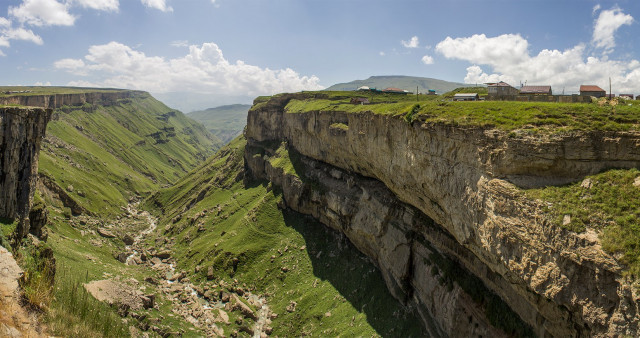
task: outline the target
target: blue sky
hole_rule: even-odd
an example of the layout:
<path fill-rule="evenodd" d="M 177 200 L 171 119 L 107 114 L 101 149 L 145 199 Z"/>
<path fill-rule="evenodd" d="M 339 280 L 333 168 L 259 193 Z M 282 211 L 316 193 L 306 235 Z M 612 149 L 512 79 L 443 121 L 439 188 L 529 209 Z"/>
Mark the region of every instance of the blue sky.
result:
<path fill-rule="evenodd" d="M 279 92 L 321 88 L 374 75 L 411 75 L 471 83 L 504 80 L 512 84 L 551 84 L 556 92 L 574 93 L 581 83 L 607 86 L 611 76 L 615 92 L 640 93 L 640 47 L 635 45 L 640 17 L 640 1 L 579 1 L 513 0 L 475 1 L 280 0 L 3 0 L 0 10 L 0 85 L 46 84 L 119 87 L 146 90 L 180 109 L 187 110 L 236 102 L 250 102 L 252 97 Z"/>

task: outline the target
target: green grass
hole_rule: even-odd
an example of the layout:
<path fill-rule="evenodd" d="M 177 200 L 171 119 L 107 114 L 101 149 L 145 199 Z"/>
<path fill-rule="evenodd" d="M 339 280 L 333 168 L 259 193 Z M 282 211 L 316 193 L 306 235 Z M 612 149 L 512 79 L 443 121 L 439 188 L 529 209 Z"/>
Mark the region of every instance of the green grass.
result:
<path fill-rule="evenodd" d="M 440 123 L 454 125 L 501 129 L 507 131 L 519 130 L 523 133 L 531 134 L 542 133 L 562 133 L 576 131 L 606 130 L 617 131 L 640 130 L 640 106 L 634 102 L 615 106 L 578 103 L 553 103 L 498 101 L 452 102 L 441 96 L 420 96 L 420 101 L 416 102 L 415 96 L 395 96 L 371 93 L 360 95 L 356 92 L 305 92 L 293 97 L 286 106 L 287 113 L 302 113 L 314 111 L 385 114 L 403 117 L 410 112 L 416 103 L 420 105 L 420 110 L 414 113 L 415 120 L 425 123 Z M 348 103 L 351 97 L 365 96 L 373 103 L 369 105 L 355 105 Z M 260 109 L 260 105 L 251 109 Z M 261 103 L 262 107 L 269 103 Z"/>
<path fill-rule="evenodd" d="M 615 169 L 587 177 L 592 183 L 592 187 L 588 189 L 581 186 L 581 181 L 563 186 L 553 186 L 523 191 L 528 198 L 541 200 L 548 203 L 546 209 L 552 222 L 558 226 L 563 226 L 573 231 L 581 232 L 589 228 L 596 230 L 599 234 L 603 247 L 607 252 L 621 255 L 620 261 L 628 267 L 628 273 L 640 278 L 640 188 L 634 185 L 634 180 L 640 176 L 640 169 Z M 563 219 L 566 215 L 570 215 L 570 223 L 563 225 Z"/>
<path fill-rule="evenodd" d="M 57 269 L 57 280 L 55 290 L 55 299 L 46 315 L 46 320 L 51 334 L 67 337 L 123 337 L 129 335 L 128 327 L 112 307 L 94 298 L 84 289 L 83 284 L 89 282 L 88 274 L 82 275 L 63 265 Z"/>
<path fill-rule="evenodd" d="M 335 129 L 346 131 L 350 130 L 349 129 L 348 125 L 343 123 L 332 123 L 330 126 L 330 128 Z"/>
<path fill-rule="evenodd" d="M 164 211 L 159 228 L 159 236 L 175 237 L 174 249 L 179 269 L 192 272 L 197 265 L 204 268 L 191 279 L 199 283 L 207 283 L 205 277 L 208 266 L 213 266 L 216 279 L 231 283 L 235 278 L 256 293 L 266 295 L 270 308 L 279 316 L 273 321 L 274 335 L 281 336 L 311 335 L 316 336 L 422 336 L 420 320 L 404 310 L 388 291 L 379 271 L 344 238 L 312 219 L 293 212 L 280 210 L 277 206 L 283 195 L 267 181 L 245 182 L 236 175 L 242 167 L 245 141 L 239 137 L 202 166 L 170 188 L 161 190 L 147 201 L 147 206 Z M 285 310 L 292 300 L 298 303 L 297 310 L 291 314 Z M 195 222 L 204 226 L 204 231 L 197 233 L 197 226 L 190 221 L 197 215 L 202 215 Z M 279 147 L 276 152 L 281 156 L 285 156 L 286 147 Z M 237 328 L 236 323 L 224 328 L 227 333 Z M 233 258 L 238 258 L 239 263 L 234 269 Z M 294 171 L 294 160 L 289 160 Z M 283 273 L 282 267 L 289 270 Z M 199 195 L 204 197 L 197 201 Z"/>

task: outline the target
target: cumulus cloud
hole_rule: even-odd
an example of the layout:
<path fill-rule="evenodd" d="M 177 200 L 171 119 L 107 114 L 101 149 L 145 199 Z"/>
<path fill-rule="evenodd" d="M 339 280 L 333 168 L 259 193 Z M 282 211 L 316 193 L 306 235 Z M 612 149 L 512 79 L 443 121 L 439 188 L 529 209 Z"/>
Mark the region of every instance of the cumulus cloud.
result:
<path fill-rule="evenodd" d="M 0 18 L 0 47 L 10 47 L 10 40 L 16 40 L 29 41 L 39 45 L 43 45 L 43 41 L 41 37 L 37 35 L 31 30 L 23 28 L 13 28 L 10 21 L 2 18 Z M 5 56 L 6 54 L 4 52 L 0 51 L 0 56 Z"/>
<path fill-rule="evenodd" d="M 2 35 L 4 36 L 9 40 L 18 40 L 29 41 L 34 43 L 38 45 L 42 45 L 43 41 L 41 37 L 35 34 L 33 31 L 22 28 L 14 28 L 10 29 L 2 30 Z"/>
<path fill-rule="evenodd" d="M 419 45 L 419 40 L 417 36 L 413 36 L 409 41 L 406 41 L 402 40 L 401 43 L 405 48 L 417 48 Z"/>
<path fill-rule="evenodd" d="M 222 52 L 215 43 L 205 43 L 200 46 L 195 45 L 189 46 L 189 53 L 183 57 L 171 59 L 148 55 L 116 41 L 103 45 L 91 46 L 84 59 L 65 59 L 57 61 L 54 65 L 57 69 L 68 71 L 73 73 L 84 72 L 99 80 L 91 83 L 75 81 L 69 85 L 88 85 L 140 89 L 156 93 L 179 92 L 209 93 L 233 95 L 263 95 L 281 92 L 293 92 L 303 90 L 315 90 L 322 89 L 316 76 L 302 76 L 290 68 L 275 70 L 249 65 L 241 61 L 231 62 L 225 59 Z"/>
<path fill-rule="evenodd" d="M 483 35 L 476 35 L 466 38 L 452 38 L 448 37 L 436 46 L 436 51 L 448 58 L 468 61 L 474 65 L 467 68 L 467 73 L 464 82 L 469 83 L 478 83 L 502 81 L 515 85 L 526 81 L 530 84 L 551 85 L 558 89 L 566 87 L 568 92 L 575 92 L 580 84 L 596 84 L 603 86 L 608 83 L 608 77 L 611 77 L 615 87 L 620 91 L 632 92 L 640 90 L 640 62 L 635 60 L 629 61 L 612 60 L 606 56 L 600 57 L 589 55 L 584 44 L 579 44 L 563 51 L 544 49 L 537 54 L 532 55 L 529 51 L 527 40 L 518 35 L 507 34 L 495 37 L 487 37 Z M 489 67 L 493 72 L 486 72 L 481 66 Z"/>
<path fill-rule="evenodd" d="M 73 0 L 78 4 L 83 7 L 97 10 L 108 11 L 113 11 L 115 12 L 119 10 L 119 0 Z"/>
<path fill-rule="evenodd" d="M 68 58 L 66 59 L 62 59 L 54 62 L 54 67 L 57 69 L 65 70 L 71 73 L 78 75 L 87 75 L 87 72 L 85 68 L 85 64 L 83 60 L 79 59 L 74 59 Z"/>
<path fill-rule="evenodd" d="M 165 0 L 141 0 L 142 4 L 150 8 L 152 8 L 157 9 L 164 12 L 172 12 L 173 8 L 167 5 Z"/>
<path fill-rule="evenodd" d="M 595 22 L 592 40 L 592 43 L 598 48 L 602 48 L 606 51 L 611 51 L 615 46 L 615 33 L 622 25 L 630 25 L 635 21 L 631 15 L 623 13 L 620 8 L 614 7 L 613 9 L 601 11 Z"/>
<path fill-rule="evenodd" d="M 512 64 L 523 62 L 528 59 L 528 41 L 518 34 L 506 34 L 491 38 L 489 38 L 484 34 L 477 34 L 470 37 L 452 39 L 454 38 L 448 37 L 436 45 L 436 51 L 448 58 L 459 58 L 467 60 L 473 63 L 490 64 L 496 62 Z"/>
<path fill-rule="evenodd" d="M 421 60 L 425 65 L 429 65 L 434 63 L 433 57 L 432 57 L 428 55 L 424 55 Z"/>
<path fill-rule="evenodd" d="M 64 4 L 54 0 L 23 0 L 22 4 L 16 7 L 9 7 L 8 11 L 9 15 L 15 18 L 20 22 L 35 26 L 72 26 L 75 22 L 75 17 L 68 12 L 69 3 Z"/>

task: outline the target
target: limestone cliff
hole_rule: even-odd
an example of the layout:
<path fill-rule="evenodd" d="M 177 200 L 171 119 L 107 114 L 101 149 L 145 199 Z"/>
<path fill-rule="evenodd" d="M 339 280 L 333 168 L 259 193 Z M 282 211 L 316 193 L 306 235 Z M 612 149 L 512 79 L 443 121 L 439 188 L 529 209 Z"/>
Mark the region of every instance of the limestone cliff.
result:
<path fill-rule="evenodd" d="M 12 219 L 18 218 L 27 219 L 30 209 L 37 178 L 38 160 L 41 141 L 44 137 L 47 124 L 51 117 L 52 111 L 48 109 L 34 108 L 21 108 L 9 107 L 0 109 L 0 217 Z M 23 237 L 29 230 L 28 222 L 22 222 L 17 231 L 18 237 Z"/>
<path fill-rule="evenodd" d="M 401 301 L 418 308 L 428 329 L 435 335 L 493 335 L 514 334 L 509 325 L 495 329 L 495 312 L 505 304 L 505 313 L 512 311 L 539 336 L 637 335 L 640 318 L 637 289 L 622 274 L 622 267 L 614 258 L 602 250 L 595 233 L 577 234 L 548 223 L 540 202 L 527 200 L 516 187 L 533 187 L 551 183 L 571 182 L 611 167 L 625 168 L 640 167 L 640 133 L 584 132 L 559 136 L 513 137 L 504 132 L 482 128 L 423 123 L 419 119 L 409 124 L 402 117 L 369 113 L 350 113 L 314 111 L 306 113 L 286 113 L 285 106 L 293 96 L 281 95 L 254 107 L 248 115 L 246 165 L 253 175 L 269 179 L 282 188 L 287 206 L 300 212 L 312 215 L 327 225 L 345 233 L 354 244 L 378 264 L 392 293 Z M 289 151 L 300 155 L 300 170 L 295 175 L 273 164 L 272 158 L 277 155 L 273 145 L 286 141 Z"/>
<path fill-rule="evenodd" d="M 106 106 L 115 104 L 118 100 L 135 98 L 134 97 L 144 95 L 148 96 L 149 94 L 143 91 L 121 90 L 102 91 L 98 90 L 89 90 L 84 93 L 56 94 L 25 94 L 4 96 L 0 97 L 0 105 L 14 105 L 38 107 L 57 109 L 66 106 L 82 106 L 86 104 L 95 105 L 101 105 Z"/>

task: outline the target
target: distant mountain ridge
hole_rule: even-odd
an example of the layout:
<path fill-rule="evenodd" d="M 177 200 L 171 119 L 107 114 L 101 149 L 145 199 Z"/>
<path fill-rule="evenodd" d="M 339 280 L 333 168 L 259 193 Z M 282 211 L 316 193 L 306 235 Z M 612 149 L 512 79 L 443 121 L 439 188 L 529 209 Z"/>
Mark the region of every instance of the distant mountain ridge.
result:
<path fill-rule="evenodd" d="M 227 143 L 237 136 L 241 134 L 246 124 L 247 114 L 252 105 L 245 104 L 231 104 L 188 113 L 188 117 L 201 123 L 215 136 L 221 140 L 225 144 Z"/>
<path fill-rule="evenodd" d="M 350 90 L 355 90 L 362 86 L 375 87 L 373 88 L 382 89 L 392 87 L 403 89 L 411 92 L 415 92 L 416 85 L 420 92 L 426 93 L 429 89 L 434 90 L 439 94 L 451 91 L 457 88 L 475 86 L 471 84 L 468 84 L 452 82 L 431 78 L 407 76 L 372 76 L 364 80 L 356 80 L 345 83 L 339 83 L 329 87 L 325 90 L 333 91 Z"/>

